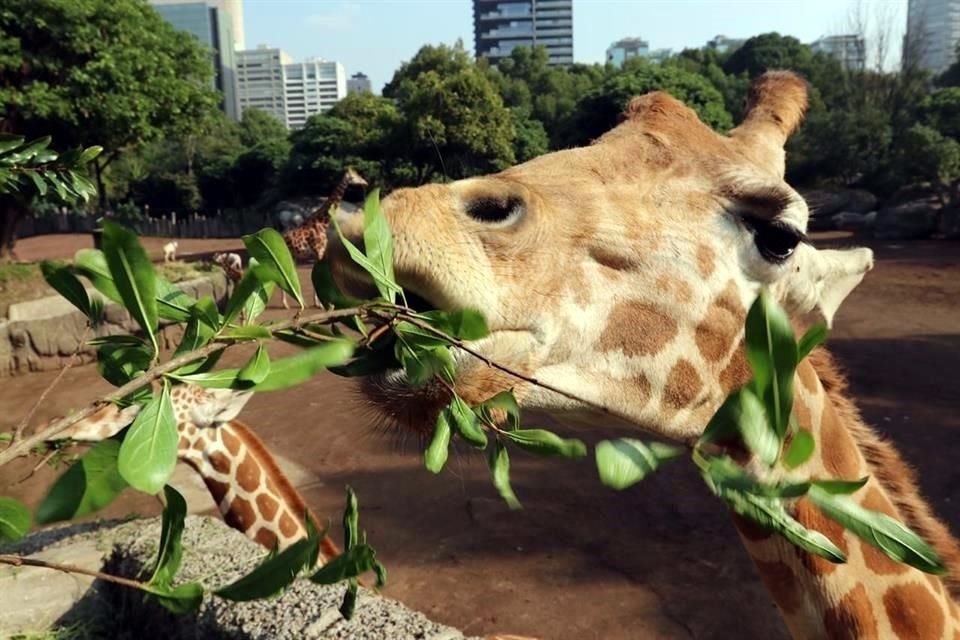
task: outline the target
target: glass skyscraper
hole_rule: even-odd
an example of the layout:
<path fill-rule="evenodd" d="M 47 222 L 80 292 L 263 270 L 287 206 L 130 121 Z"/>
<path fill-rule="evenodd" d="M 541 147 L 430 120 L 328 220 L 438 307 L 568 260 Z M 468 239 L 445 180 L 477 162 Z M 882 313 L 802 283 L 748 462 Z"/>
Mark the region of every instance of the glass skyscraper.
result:
<path fill-rule="evenodd" d="M 508 57 L 515 47 L 545 46 L 548 52 L 550 65 L 564 65 L 573 63 L 573 0 L 473 0 L 475 49 L 477 58 L 486 58 L 494 65 L 502 58 Z"/>

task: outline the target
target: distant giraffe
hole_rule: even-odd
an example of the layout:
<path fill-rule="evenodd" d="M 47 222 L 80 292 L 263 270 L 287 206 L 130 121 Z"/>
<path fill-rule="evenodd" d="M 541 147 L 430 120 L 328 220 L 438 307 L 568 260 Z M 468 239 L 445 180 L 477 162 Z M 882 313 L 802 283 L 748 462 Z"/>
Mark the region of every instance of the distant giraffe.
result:
<path fill-rule="evenodd" d="M 243 276 L 243 271 L 242 260 L 239 254 L 230 252 L 232 253 L 215 253 L 212 258 L 212 261 L 223 269 L 228 280 L 235 286 L 240 281 Z"/>
<path fill-rule="evenodd" d="M 348 168 L 332 193 L 321 206 L 315 209 L 301 225 L 284 233 L 283 236 L 295 260 L 319 261 L 325 254 L 327 243 L 327 230 L 330 220 L 330 216 L 340 204 L 348 188 L 352 186 L 358 186 L 365 189 L 368 185 L 367 181 L 352 168 Z M 281 289 L 281 304 L 285 309 L 289 307 L 286 297 L 285 292 Z M 314 293 L 314 306 L 321 306 L 316 294 Z"/>

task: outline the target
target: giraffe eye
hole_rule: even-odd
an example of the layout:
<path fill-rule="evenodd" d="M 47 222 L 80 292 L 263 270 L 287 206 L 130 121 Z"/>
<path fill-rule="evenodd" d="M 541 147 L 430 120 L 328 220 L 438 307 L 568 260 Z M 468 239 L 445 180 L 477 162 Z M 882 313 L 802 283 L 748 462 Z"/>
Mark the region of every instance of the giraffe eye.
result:
<path fill-rule="evenodd" d="M 506 223 L 511 221 L 522 213 L 524 204 L 521 198 L 517 197 L 499 198 L 486 198 L 482 197 L 472 200 L 466 207 L 467 215 L 477 221 L 490 224 Z"/>
<path fill-rule="evenodd" d="M 753 231 L 755 244 L 762 257 L 770 262 L 777 264 L 782 263 L 790 257 L 800 242 L 804 240 L 804 234 L 790 225 L 775 219 L 745 218 L 745 222 Z"/>

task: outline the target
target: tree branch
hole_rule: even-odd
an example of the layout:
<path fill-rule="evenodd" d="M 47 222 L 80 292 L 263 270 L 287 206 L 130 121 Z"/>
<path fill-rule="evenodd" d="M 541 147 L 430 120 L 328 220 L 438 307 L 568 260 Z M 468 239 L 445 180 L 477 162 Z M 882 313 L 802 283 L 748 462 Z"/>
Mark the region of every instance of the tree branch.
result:
<path fill-rule="evenodd" d="M 144 591 L 151 592 L 145 583 L 134 580 L 70 565 L 49 562 L 41 560 L 0 553 L 0 564 L 4 564 L 18 567 L 23 566 L 40 567 L 60 571 L 65 573 L 85 575 L 124 586 Z"/>

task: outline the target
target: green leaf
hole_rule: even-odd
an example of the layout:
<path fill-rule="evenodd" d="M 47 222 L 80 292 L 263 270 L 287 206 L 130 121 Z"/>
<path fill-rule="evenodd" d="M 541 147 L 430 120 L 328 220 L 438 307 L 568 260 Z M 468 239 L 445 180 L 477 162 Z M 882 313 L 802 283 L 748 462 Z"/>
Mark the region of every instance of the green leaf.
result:
<path fill-rule="evenodd" d="M 383 298 L 389 302 L 394 302 L 397 294 L 402 293 L 400 286 L 396 283 L 392 271 L 392 265 L 389 273 L 385 272 L 370 260 L 349 240 L 343 235 L 336 217 L 332 217 L 331 220 L 341 242 L 353 261 L 370 274 L 378 290 Z"/>
<path fill-rule="evenodd" d="M 450 343 L 442 337 L 409 321 L 404 320 L 397 323 L 394 328 L 394 333 L 400 338 L 402 338 L 402 343 L 413 348 L 426 349 L 438 347 L 448 347 Z"/>
<path fill-rule="evenodd" d="M 826 516 L 834 520 L 859 537 L 879 549 L 895 561 L 907 564 L 924 572 L 939 575 L 946 574 L 946 568 L 942 560 L 933 548 L 915 533 L 901 523 L 888 515 L 866 509 L 846 496 L 830 492 L 815 484 L 809 491 L 810 498 Z"/>
<path fill-rule="evenodd" d="M 248 251 L 249 255 L 256 259 L 256 263 L 247 269 L 256 272 L 261 280 L 273 282 L 295 298 L 302 309 L 304 305 L 300 283 L 294 260 L 281 234 L 272 228 L 266 228 L 254 234 L 243 236 L 242 239 Z"/>
<path fill-rule="evenodd" d="M 147 586 L 146 588 L 152 598 L 174 614 L 181 615 L 192 613 L 199 609 L 204 596 L 204 590 L 202 585 L 198 583 L 188 583 L 172 588 L 165 586 Z"/>
<path fill-rule="evenodd" d="M 250 359 L 240 370 L 237 375 L 237 379 L 238 383 L 247 383 L 254 385 L 264 381 L 269 373 L 271 368 L 269 357 L 266 348 L 261 344 Z"/>
<path fill-rule="evenodd" d="M 234 582 L 214 592 L 218 596 L 231 601 L 247 601 L 272 597 L 280 593 L 294 581 L 302 570 L 310 568 L 319 546 L 318 536 L 309 536 L 299 540 L 275 555 L 269 557 L 252 571 Z"/>
<path fill-rule="evenodd" d="M 437 416 L 434 433 L 430 443 L 425 452 L 425 465 L 428 470 L 436 474 L 440 472 L 447 461 L 448 455 L 448 451 L 452 433 L 447 413 L 448 412 L 442 411 Z"/>
<path fill-rule="evenodd" d="M 815 347 L 821 344 L 826 340 L 828 333 L 826 326 L 822 324 L 817 324 L 809 329 L 801 338 L 798 345 L 798 363 L 806 358 Z"/>
<path fill-rule="evenodd" d="M 162 515 L 162 522 L 161 535 L 158 556 L 149 584 L 162 587 L 170 587 L 181 563 L 183 550 L 181 540 L 184 529 L 184 522 L 187 511 L 187 506 L 183 497 L 176 489 L 169 485 L 164 485 L 164 491 L 166 502 Z"/>
<path fill-rule="evenodd" d="M 76 164 L 81 166 L 88 163 L 97 157 L 103 152 L 103 147 L 95 145 L 84 149 L 77 160 Z"/>
<path fill-rule="evenodd" d="M 509 454 L 503 442 L 497 439 L 494 447 L 489 450 L 488 463 L 491 471 L 493 483 L 498 492 L 512 510 L 522 509 L 522 507 L 513 490 L 510 481 L 509 471 L 510 467 Z"/>
<path fill-rule="evenodd" d="M 346 497 L 344 513 L 342 520 L 342 524 L 344 531 L 345 548 L 349 550 L 359 543 L 359 516 L 358 501 L 355 493 L 349 485 L 346 488 Z"/>
<path fill-rule="evenodd" d="M 121 442 L 112 438 L 98 442 L 57 479 L 36 511 L 36 520 L 38 524 L 48 524 L 54 522 L 79 518 L 95 512 L 110 504 L 128 485 L 119 472 L 117 461 Z"/>
<path fill-rule="evenodd" d="M 2 133 L 0 136 L 0 155 L 6 154 L 11 151 L 22 145 L 24 141 L 23 136 L 6 133 Z"/>
<path fill-rule="evenodd" d="M 340 291 L 334 280 L 328 263 L 323 261 L 319 261 L 314 264 L 311 275 L 311 279 L 316 293 L 318 297 L 323 303 L 338 309 L 352 308 L 361 305 L 362 301 L 345 295 Z"/>
<path fill-rule="evenodd" d="M 363 377 L 380 373 L 397 368 L 401 365 L 397 362 L 392 348 L 384 347 L 385 348 L 364 349 L 360 351 L 358 355 L 346 364 L 338 367 L 330 367 L 330 372 L 342 377 Z"/>
<path fill-rule="evenodd" d="M 111 335 L 95 337 L 88 340 L 87 344 L 91 346 L 102 346 L 107 345 L 116 347 L 127 346 L 139 347 L 145 349 L 148 347 L 140 337 L 133 335 L 118 334 L 116 335 Z"/>
<path fill-rule="evenodd" d="M 186 374 L 183 375 L 171 373 L 168 376 L 179 381 L 194 384 L 206 388 L 231 388 L 238 387 L 237 380 L 239 369 L 235 368 L 225 368 L 214 371 Z"/>
<path fill-rule="evenodd" d="M 97 352 L 98 361 L 97 368 L 101 376 L 116 386 L 124 385 L 148 370 L 153 358 L 153 354 L 149 347 L 141 342 L 137 344 L 125 344 L 121 342 L 117 344 L 106 344 L 100 347 Z"/>
<path fill-rule="evenodd" d="M 215 302 L 211 296 L 206 296 L 196 301 L 190 312 L 196 312 L 198 319 L 209 327 L 211 330 L 216 331 L 221 327 L 221 318 Z"/>
<path fill-rule="evenodd" d="M 511 429 L 517 429 L 520 424 L 520 409 L 515 397 L 511 391 L 502 391 L 481 403 L 475 410 L 484 421 L 490 424 L 494 424 L 492 411 L 497 410 L 505 412 L 507 416 L 508 424 Z"/>
<path fill-rule="evenodd" d="M 358 584 L 355 579 L 351 579 L 348 584 L 339 611 L 345 620 L 351 620 L 354 614 L 358 598 Z"/>
<path fill-rule="evenodd" d="M 798 429 L 794 435 L 789 447 L 785 453 L 783 459 L 783 464 L 789 469 L 793 469 L 803 464 L 810 459 L 815 447 L 815 442 L 813 436 L 808 430 L 802 429 Z"/>
<path fill-rule="evenodd" d="M 341 365 L 348 361 L 353 354 L 354 344 L 348 340 L 337 339 L 329 341 L 318 347 L 307 349 L 296 355 L 278 360 L 272 362 L 268 373 L 262 381 L 251 387 L 251 391 L 272 391 L 298 385 L 308 380 L 328 367 Z"/>
<path fill-rule="evenodd" d="M 41 198 L 45 196 L 48 188 L 46 182 L 42 178 L 42 177 L 35 172 L 29 170 L 26 174 L 32 182 L 39 195 Z"/>
<path fill-rule="evenodd" d="M 326 564 L 310 577 L 310 581 L 316 584 L 332 585 L 351 578 L 355 578 L 374 569 L 376 558 L 376 552 L 368 545 L 364 543 L 359 543 L 346 550 Z"/>
<path fill-rule="evenodd" d="M 373 189 L 364 202 L 364 229 L 363 234 L 366 256 L 379 273 L 383 274 L 384 278 L 392 283 L 396 282 L 393 269 L 393 240 L 391 230 L 380 207 L 379 200 L 379 189 Z M 377 282 L 377 287 L 382 297 L 390 302 L 395 302 L 394 287 L 382 286 Z"/>
<path fill-rule="evenodd" d="M 155 396 L 142 410 L 135 419 L 121 446 L 118 460 L 121 476 L 133 487 L 151 495 L 159 492 L 174 469 L 177 458 L 178 437 L 168 384 L 164 383 L 159 395 Z"/>
<path fill-rule="evenodd" d="M 437 329 L 453 337 L 467 341 L 476 340 L 487 336 L 489 331 L 486 321 L 482 313 L 474 309 L 464 309 L 452 312 L 438 311 L 429 311 L 419 315 Z"/>
<path fill-rule="evenodd" d="M 781 442 L 786 432 L 792 408 L 794 373 L 797 363 L 797 348 L 791 324 L 785 312 L 770 297 L 766 291 L 762 291 L 748 312 L 745 325 L 745 336 L 746 354 L 754 375 L 753 386 L 761 400 L 767 405 L 768 415 Z"/>
<path fill-rule="evenodd" d="M 451 403 L 443 410 L 447 415 L 447 420 L 461 437 L 474 447 L 485 449 L 488 443 L 488 439 L 477 418 L 471 409 L 460 397 L 455 395 Z"/>
<path fill-rule="evenodd" d="M 408 383 L 413 386 L 420 386 L 432 380 L 435 376 L 443 374 L 446 382 L 452 382 L 455 375 L 454 363 L 449 349 L 445 347 L 436 347 L 428 349 L 420 349 L 414 350 L 398 342 L 397 349 L 398 357 L 406 373 Z"/>
<path fill-rule="evenodd" d="M 638 439 L 623 438 L 621 439 L 600 441 L 595 448 L 595 458 L 600 479 L 603 484 L 616 490 L 623 490 L 637 483 L 666 463 L 685 454 L 685 449 L 657 442 L 646 443 Z"/>
<path fill-rule="evenodd" d="M 262 339 L 269 339 L 273 337 L 272 332 L 266 327 L 259 325 L 245 325 L 245 326 L 229 328 L 222 332 L 221 337 L 247 340 Z"/>
<path fill-rule="evenodd" d="M 194 351 L 206 345 L 214 336 L 215 330 L 202 320 L 200 311 L 195 305 L 191 310 L 183 337 L 174 354 L 175 358 Z M 174 372 L 178 374 L 190 374 L 199 372 L 206 364 L 205 360 L 197 360 L 181 367 Z"/>
<path fill-rule="evenodd" d="M 40 265 L 41 271 L 46 282 L 72 304 L 89 318 L 91 314 L 89 298 L 82 284 L 68 266 L 44 260 Z"/>
<path fill-rule="evenodd" d="M 13 542 L 22 538 L 29 532 L 31 525 L 31 517 L 30 510 L 21 502 L 12 498 L 0 496 L 0 543 Z"/>
<path fill-rule="evenodd" d="M 580 458 L 586 456 L 587 452 L 586 446 L 580 439 L 565 439 L 548 430 L 542 429 L 521 429 L 508 431 L 503 434 L 521 448 L 531 453 L 542 456 L 558 456 L 570 458 Z"/>
<path fill-rule="evenodd" d="M 828 493 L 833 494 L 845 495 L 854 493 L 865 485 L 869 479 L 869 475 L 857 480 L 821 480 L 813 481 L 811 484 Z"/>
<path fill-rule="evenodd" d="M 156 277 L 152 265 L 146 253 L 140 245 L 135 234 L 110 220 L 104 220 L 103 225 L 103 252 L 112 277 L 124 305 L 141 327 L 149 335 L 155 354 L 159 352 L 156 337 L 158 322 L 156 294 Z"/>
<path fill-rule="evenodd" d="M 780 437 L 771 423 L 765 407 L 749 385 L 732 392 L 710 420 L 701 439 L 704 442 L 712 442 L 726 438 L 738 433 L 748 449 L 767 465 L 772 465 L 778 458 L 780 451 Z"/>
<path fill-rule="evenodd" d="M 117 289 L 103 253 L 94 249 L 81 249 L 74 255 L 74 268 L 89 279 L 91 283 L 98 291 L 111 301 L 122 304 L 121 298 Z"/>

